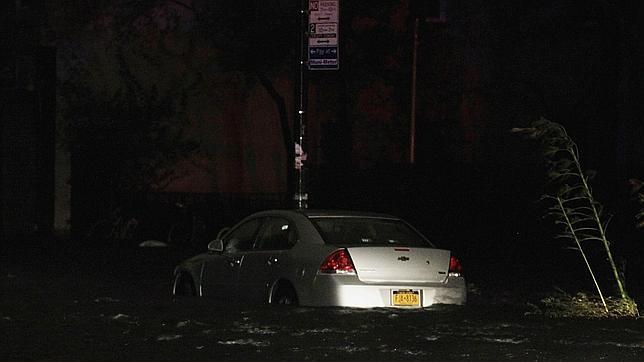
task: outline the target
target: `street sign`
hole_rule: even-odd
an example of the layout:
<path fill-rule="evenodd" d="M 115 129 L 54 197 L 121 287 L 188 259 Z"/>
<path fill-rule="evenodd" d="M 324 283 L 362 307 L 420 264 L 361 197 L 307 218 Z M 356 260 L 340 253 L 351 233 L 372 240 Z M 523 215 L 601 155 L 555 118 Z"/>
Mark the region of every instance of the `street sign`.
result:
<path fill-rule="evenodd" d="M 339 70 L 339 0 L 309 0 L 309 16 L 308 49 L 308 64 L 309 70 Z"/>
<path fill-rule="evenodd" d="M 338 46 L 338 38 L 337 23 L 311 23 L 309 26 L 309 47 L 322 46 Z"/>

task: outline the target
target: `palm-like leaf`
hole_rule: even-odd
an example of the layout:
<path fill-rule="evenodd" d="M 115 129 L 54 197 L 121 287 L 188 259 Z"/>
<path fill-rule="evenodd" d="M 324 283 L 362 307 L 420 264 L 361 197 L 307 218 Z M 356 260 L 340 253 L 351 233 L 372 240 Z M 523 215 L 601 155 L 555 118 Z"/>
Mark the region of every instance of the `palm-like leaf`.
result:
<path fill-rule="evenodd" d="M 577 146 L 561 125 L 542 118 L 532 124 L 530 128 L 520 129 L 514 129 L 513 132 L 526 134 L 531 138 L 539 140 L 542 147 L 542 153 L 545 157 L 549 184 L 554 191 L 543 196 L 541 200 L 547 200 L 551 203 L 546 212 L 546 216 L 553 218 L 556 225 L 560 225 L 562 229 L 556 238 L 564 239 L 573 243 L 572 248 L 579 251 L 586 265 L 605 307 L 607 307 L 593 271 L 588 260 L 584 247 L 585 242 L 600 242 L 604 249 L 613 272 L 614 277 L 622 298 L 628 299 L 622 278 L 614 262 L 610 248 L 610 243 L 606 236 L 606 230 L 611 218 L 610 214 L 604 216 L 603 207 L 594 197 L 589 182 L 595 175 L 594 171 L 583 171 Z M 637 217 L 644 228 L 644 210 Z M 644 196 L 640 194 L 640 202 L 644 203 Z"/>

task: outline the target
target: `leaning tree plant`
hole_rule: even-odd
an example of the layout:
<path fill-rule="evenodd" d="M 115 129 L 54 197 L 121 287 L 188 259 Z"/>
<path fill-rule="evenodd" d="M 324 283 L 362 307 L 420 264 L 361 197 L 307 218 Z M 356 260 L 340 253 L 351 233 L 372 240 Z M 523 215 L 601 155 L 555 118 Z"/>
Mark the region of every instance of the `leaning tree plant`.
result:
<path fill-rule="evenodd" d="M 514 128 L 511 132 L 525 135 L 540 142 L 546 162 L 549 184 L 553 187 L 541 198 L 551 202 L 546 215 L 553 217 L 556 224 L 561 225 L 561 230 L 557 237 L 572 241 L 575 249 L 579 251 L 601 299 L 605 312 L 609 313 L 607 304 L 588 257 L 586 246 L 590 243 L 600 243 L 610 267 L 611 273 L 622 301 L 628 308 L 631 314 L 637 314 L 637 307 L 628 295 L 623 278 L 615 262 L 611 248 L 611 243 L 608 239 L 606 233 L 611 216 L 604 213 L 603 206 L 594 198 L 590 182 L 593 173 L 583 170 L 577 145 L 569 136 L 563 126 L 557 123 L 542 118 L 532 123 L 530 128 Z"/>

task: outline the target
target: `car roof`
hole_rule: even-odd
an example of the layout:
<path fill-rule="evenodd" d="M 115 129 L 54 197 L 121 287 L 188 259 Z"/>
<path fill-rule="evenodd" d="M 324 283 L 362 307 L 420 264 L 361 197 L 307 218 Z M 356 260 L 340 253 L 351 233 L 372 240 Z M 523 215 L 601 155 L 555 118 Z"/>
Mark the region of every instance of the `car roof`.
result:
<path fill-rule="evenodd" d="M 294 209 L 292 210 L 267 210 L 260 213 L 262 214 L 266 213 L 275 214 L 281 214 L 286 215 L 295 213 L 300 214 L 308 218 L 335 217 L 355 217 L 374 218 L 395 219 L 397 220 L 401 218 L 391 215 L 382 213 L 345 210 L 307 209 Z"/>
<path fill-rule="evenodd" d="M 362 217 L 379 218 L 396 219 L 400 219 L 394 216 L 382 213 L 345 210 L 313 210 L 306 209 L 298 211 L 308 217 Z"/>

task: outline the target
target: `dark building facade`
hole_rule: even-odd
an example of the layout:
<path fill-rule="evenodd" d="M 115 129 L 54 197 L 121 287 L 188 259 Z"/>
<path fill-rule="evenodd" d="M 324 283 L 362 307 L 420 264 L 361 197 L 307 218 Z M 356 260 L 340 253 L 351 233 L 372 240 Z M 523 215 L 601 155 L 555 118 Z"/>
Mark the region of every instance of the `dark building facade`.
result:
<path fill-rule="evenodd" d="M 48 234 L 52 232 L 54 215 L 55 87 L 56 58 L 54 49 L 41 46 L 39 36 L 39 16 L 36 8 L 19 1 L 2 2 L 1 43 L 2 62 L 0 72 L 0 112 L 2 120 L 0 124 L 1 215 L 2 235 L 8 238 L 15 235 Z"/>

